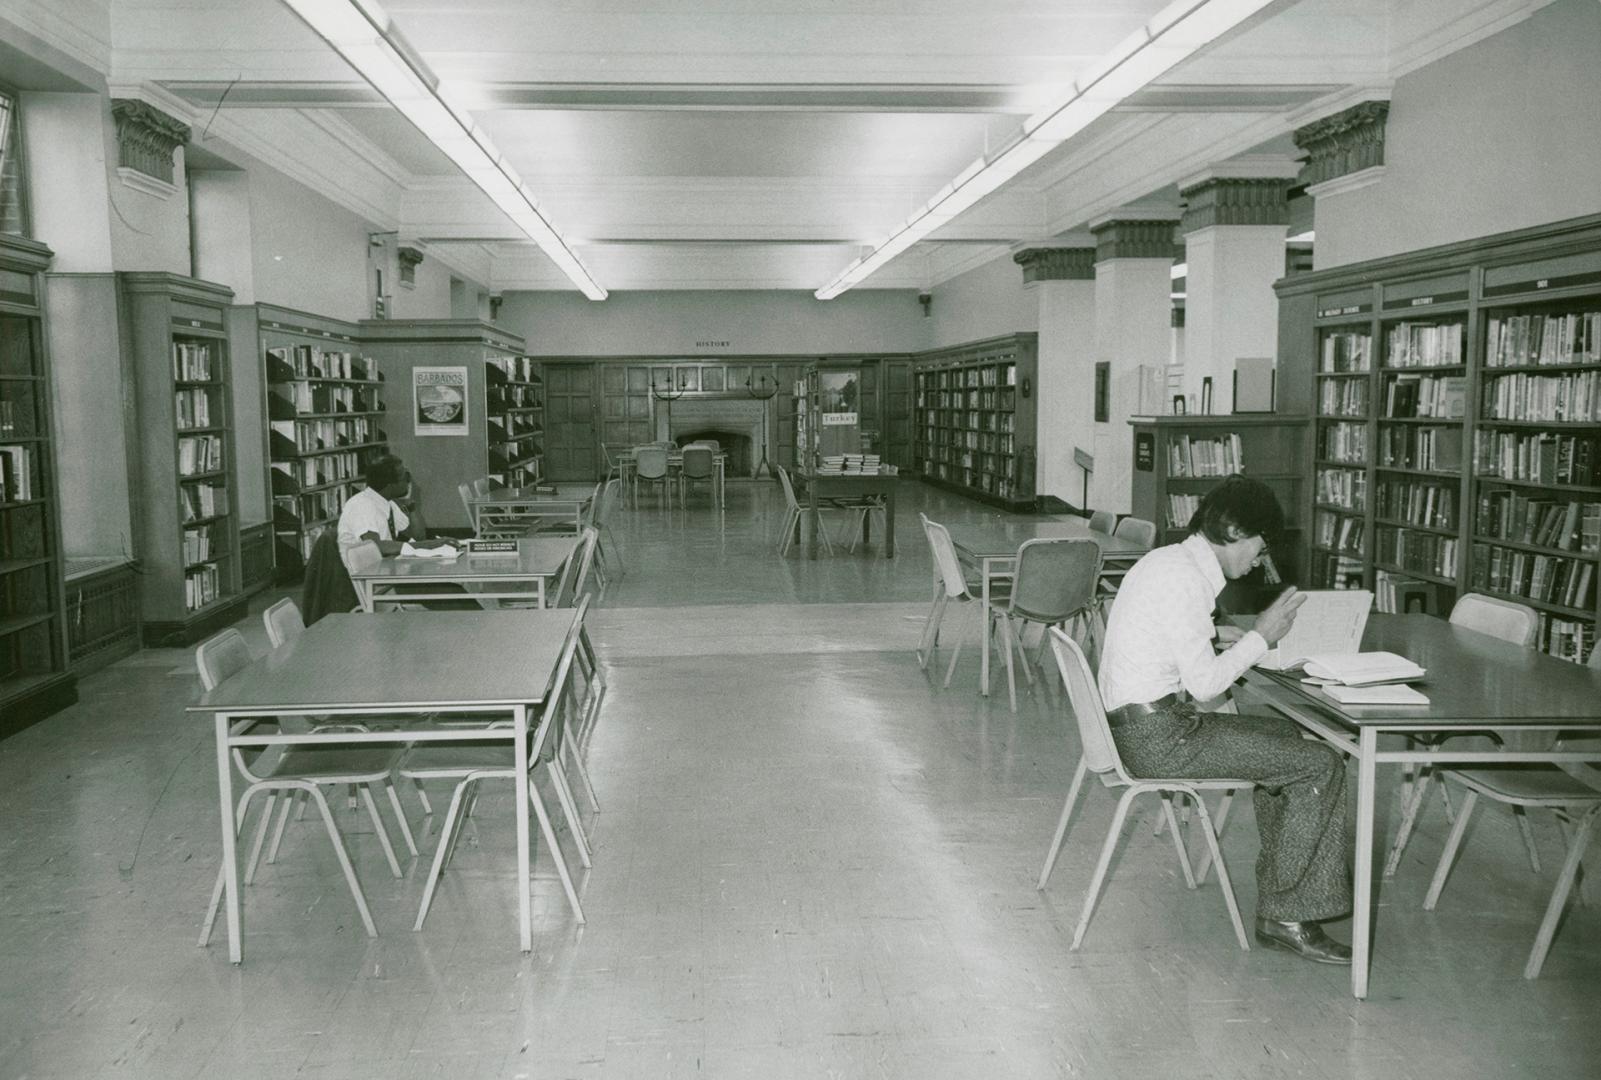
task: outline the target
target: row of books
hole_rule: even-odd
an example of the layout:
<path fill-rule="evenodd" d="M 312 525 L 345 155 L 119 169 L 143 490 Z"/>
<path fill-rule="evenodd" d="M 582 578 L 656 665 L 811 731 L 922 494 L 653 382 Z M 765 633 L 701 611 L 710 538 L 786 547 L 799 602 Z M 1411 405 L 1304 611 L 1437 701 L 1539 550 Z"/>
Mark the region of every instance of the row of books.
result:
<path fill-rule="evenodd" d="M 211 389 L 198 387 L 177 390 L 174 395 L 175 403 L 176 425 L 179 430 L 212 427 Z"/>
<path fill-rule="evenodd" d="M 1456 573 L 1458 541 L 1454 538 L 1397 527 L 1381 526 L 1376 530 L 1374 558 L 1376 562 L 1390 563 L 1403 569 L 1453 579 Z"/>
<path fill-rule="evenodd" d="M 222 516 L 229 513 L 229 495 L 225 485 L 205 482 L 179 484 L 179 491 L 183 520 L 187 523 L 203 519 Z"/>
<path fill-rule="evenodd" d="M 1000 365 L 989 364 L 961 369 L 945 369 L 919 373 L 919 382 L 939 388 L 1015 386 L 1016 368 L 1015 364 L 1008 363 Z"/>
<path fill-rule="evenodd" d="M 1365 588 L 1363 560 L 1355 556 L 1314 552 L 1313 585 L 1320 588 L 1348 590 Z"/>
<path fill-rule="evenodd" d="M 1174 529 L 1186 528 L 1199 506 L 1202 496 L 1195 494 L 1168 493 L 1167 526 Z"/>
<path fill-rule="evenodd" d="M 944 463 L 934 463 L 924 472 L 936 479 L 978 489 L 1002 498 L 1011 498 L 1014 486 L 1009 476 L 977 471 L 970 467 L 957 467 Z"/>
<path fill-rule="evenodd" d="M 173 342 L 172 355 L 173 377 L 175 381 L 210 381 L 214 378 L 211 347 L 209 343 L 178 340 Z"/>
<path fill-rule="evenodd" d="M 373 418 L 364 415 L 349 418 L 297 420 L 275 420 L 269 422 L 272 434 L 292 445 L 294 453 L 306 454 L 331 451 L 383 441 L 384 437 Z M 279 448 L 274 448 L 274 456 L 281 456 Z M 283 452 L 288 452 L 288 447 L 282 447 Z"/>
<path fill-rule="evenodd" d="M 1570 422 L 1601 421 L 1601 370 L 1550 375 L 1517 373 L 1497 376 L 1489 380 L 1485 396 L 1485 414 L 1487 418 L 1512 420 Z"/>
<path fill-rule="evenodd" d="M 880 455 L 872 453 L 829 455 L 821 459 L 818 471 L 818 475 L 870 475 L 891 474 L 895 471 L 894 466 L 886 466 L 881 463 Z"/>
<path fill-rule="evenodd" d="M 514 409 L 536 408 L 542 406 L 539 387 L 521 384 L 508 384 L 489 388 L 487 395 L 488 410 L 492 412 Z"/>
<path fill-rule="evenodd" d="M 1324 425 L 1319 433 L 1318 456 L 1326 460 L 1359 465 L 1367 462 L 1367 431 L 1365 425 L 1342 421 Z"/>
<path fill-rule="evenodd" d="M 1015 404 L 1015 397 L 1010 389 L 958 389 L 920 392 L 917 396 L 916 406 L 927 409 L 1012 409 Z"/>
<path fill-rule="evenodd" d="M 313 344 L 299 344 L 291 346 L 274 346 L 267 349 L 269 383 L 306 379 L 373 381 L 382 379 L 375 359 L 345 350 L 325 349 Z"/>
<path fill-rule="evenodd" d="M 1238 432 L 1219 436 L 1181 436 L 1171 439 L 1168 444 L 1169 457 L 1168 472 L 1170 477 L 1220 477 L 1242 472 L 1244 468 L 1241 440 Z"/>
<path fill-rule="evenodd" d="M 1476 587 L 1571 608 L 1587 608 L 1592 602 L 1596 565 L 1594 561 L 1561 556 L 1536 554 L 1489 544 L 1474 543 L 1472 584 Z"/>
<path fill-rule="evenodd" d="M 1601 501 L 1560 500 L 1530 496 L 1522 492 L 1508 489 L 1481 490 L 1478 497 L 1475 520 L 1475 533 L 1479 536 L 1589 554 L 1601 553 Z"/>
<path fill-rule="evenodd" d="M 1546 433 L 1523 435 L 1515 433 L 1479 430 L 1475 435 L 1475 471 L 1478 476 L 1545 484 L 1569 484 L 1591 486 L 1601 484 L 1601 436 Z"/>
<path fill-rule="evenodd" d="M 1314 531 L 1314 541 L 1317 545 L 1334 551 L 1356 555 L 1362 553 L 1364 534 L 1364 520 L 1360 517 L 1337 514 L 1319 510 L 1315 516 Z"/>
<path fill-rule="evenodd" d="M 514 462 L 519 462 L 542 454 L 542 445 L 538 440 L 528 438 L 503 442 L 491 443 L 489 449 L 491 468 L 507 468 Z"/>
<path fill-rule="evenodd" d="M 1537 628 L 1536 647 L 1541 651 L 1558 658 L 1581 664 L 1588 663 L 1595 647 L 1596 635 L 1596 626 L 1594 622 L 1558 616 L 1547 613 L 1540 613 Z"/>
<path fill-rule="evenodd" d="M 1319 370 L 1323 373 L 1365 372 L 1371 369 L 1372 339 L 1366 331 L 1329 333 L 1323 336 Z"/>
<path fill-rule="evenodd" d="M 212 525 L 184 529 L 182 538 L 183 560 L 186 567 L 209 561 L 212 557 L 215 538 L 217 551 L 226 548 L 226 538 L 214 535 L 219 526 Z"/>
<path fill-rule="evenodd" d="M 1390 327 L 1387 334 L 1385 364 L 1389 368 L 1454 366 L 1463 364 L 1463 345 L 1465 326 L 1463 322 L 1433 323 L 1400 322 Z"/>
<path fill-rule="evenodd" d="M 535 413 L 513 413 L 492 414 L 488 416 L 488 423 L 490 428 L 489 437 L 491 441 L 508 441 L 521 437 L 541 434 L 542 428 Z"/>
<path fill-rule="evenodd" d="M 488 357 L 486 361 L 488 369 L 512 382 L 539 383 L 537 361 L 528 356 Z"/>
<path fill-rule="evenodd" d="M 1486 326 L 1486 366 L 1553 365 L 1601 363 L 1601 311 L 1545 315 L 1530 314 L 1492 317 Z"/>
<path fill-rule="evenodd" d="M 354 482 L 307 493 L 275 495 L 273 500 L 275 520 L 280 525 L 303 525 L 307 522 L 336 520 L 345 501 L 358 490 Z"/>
<path fill-rule="evenodd" d="M 359 454 L 353 450 L 286 460 L 274 461 L 271 466 L 276 478 L 280 477 L 289 482 L 286 486 L 275 483 L 275 490 L 283 487 L 288 492 L 292 492 L 298 487 L 311 487 L 341 481 L 353 480 L 361 475 L 364 464 Z"/>
<path fill-rule="evenodd" d="M 0 445 L 0 504 L 34 499 L 33 456 L 31 447 L 20 445 Z"/>
<path fill-rule="evenodd" d="M 272 388 L 273 393 L 290 404 L 296 413 L 371 413 L 381 411 L 382 406 L 378 399 L 376 389 L 352 385 L 330 384 L 304 380 L 275 383 Z"/>
<path fill-rule="evenodd" d="M 220 471 L 225 468 L 223 438 L 220 434 L 181 436 L 177 441 L 178 469 L 180 476 L 189 476 Z"/>
<path fill-rule="evenodd" d="M 1379 612 L 1393 614 L 1403 614 L 1411 612 L 1436 613 L 1439 605 L 1436 593 L 1441 587 L 1431 582 L 1427 582 L 1399 573 L 1380 569 L 1375 571 L 1374 608 Z"/>
<path fill-rule="evenodd" d="M 1385 388 L 1384 416 L 1392 418 L 1427 418 L 1460 419 L 1466 414 L 1467 379 L 1462 376 L 1426 376 L 1402 375 L 1388 381 Z"/>
<path fill-rule="evenodd" d="M 188 570 L 185 574 L 185 608 L 190 611 L 198 610 L 215 601 L 221 594 L 221 571 L 217 564 L 210 563 Z"/>
<path fill-rule="evenodd" d="M 1316 501 L 1340 506 L 1355 511 L 1365 510 L 1367 480 L 1365 472 L 1353 469 L 1333 468 L 1318 468 L 1316 475 Z"/>
<path fill-rule="evenodd" d="M 1456 527 L 1457 517 L 1455 504 L 1457 493 L 1454 487 L 1423 481 L 1386 479 L 1379 483 L 1376 511 L 1380 517 L 1428 527 L 1452 529 Z"/>
<path fill-rule="evenodd" d="M 1368 381 L 1356 379 L 1322 380 L 1319 392 L 1319 414 L 1326 416 L 1343 416 L 1366 417 L 1368 409 Z"/>
<path fill-rule="evenodd" d="M 1456 471 L 1461 469 L 1463 456 L 1463 429 L 1456 427 L 1386 427 L 1379 430 L 1379 459 L 1381 467 L 1413 469 L 1429 471 Z"/>

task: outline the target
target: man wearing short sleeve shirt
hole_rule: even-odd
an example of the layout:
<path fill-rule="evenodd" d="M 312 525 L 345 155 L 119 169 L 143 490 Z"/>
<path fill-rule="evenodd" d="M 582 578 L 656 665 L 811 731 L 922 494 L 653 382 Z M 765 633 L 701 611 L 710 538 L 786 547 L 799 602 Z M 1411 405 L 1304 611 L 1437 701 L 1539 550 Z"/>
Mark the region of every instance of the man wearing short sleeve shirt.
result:
<path fill-rule="evenodd" d="M 1261 843 L 1256 869 L 1258 895 L 1255 934 L 1260 942 L 1324 964 L 1350 964 L 1350 948 L 1329 938 L 1319 923 L 1347 915 L 1352 903 L 1346 825 L 1345 759 L 1334 748 L 1301 737 L 1299 727 L 1285 718 L 1198 712 L 1194 703 L 1220 696 L 1288 631 L 1304 598 L 1290 587 L 1226 651 L 1215 651 L 1212 612 L 1227 580 L 1242 577 L 1262 561 L 1268 539 L 1282 532 L 1283 514 L 1272 491 L 1260 482 L 1234 475 L 1211 490 L 1197 509 L 1184 542 L 1152 550 L 1127 573 L 1112 606 L 1098 679 L 1112 734 L 1124 764 L 1133 776 L 1153 778 L 1236 778 L 1254 781 L 1253 797 Z"/>

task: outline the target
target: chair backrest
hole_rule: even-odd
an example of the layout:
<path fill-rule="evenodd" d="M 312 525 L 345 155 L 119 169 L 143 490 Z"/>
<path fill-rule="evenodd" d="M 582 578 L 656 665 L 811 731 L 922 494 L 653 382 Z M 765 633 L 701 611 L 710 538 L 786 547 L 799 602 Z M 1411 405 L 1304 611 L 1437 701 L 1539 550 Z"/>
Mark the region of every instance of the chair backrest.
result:
<path fill-rule="evenodd" d="M 376 541 L 365 540 L 345 550 L 343 556 L 345 564 L 352 573 L 357 572 L 378 564 L 382 558 L 382 553 Z"/>
<path fill-rule="evenodd" d="M 1523 647 L 1533 647 L 1538 629 L 1538 615 L 1528 606 L 1475 593 L 1469 593 L 1462 596 L 1455 604 L 1449 616 L 1450 623 L 1481 632 Z"/>
<path fill-rule="evenodd" d="M 602 482 L 597 482 L 590 496 L 587 509 L 582 513 L 580 521 L 581 525 L 592 525 L 599 527 L 599 516 L 602 510 L 602 501 L 606 484 Z"/>
<path fill-rule="evenodd" d="M 790 511 L 799 512 L 800 508 L 789 473 L 785 467 L 780 465 L 777 470 L 786 500 L 787 506 Z"/>
<path fill-rule="evenodd" d="M 1140 544 L 1147 549 L 1154 546 L 1157 532 L 1155 524 L 1151 521 L 1131 517 L 1127 517 L 1118 522 L 1112 533 L 1116 537 Z"/>
<path fill-rule="evenodd" d="M 476 527 L 476 516 L 474 512 L 474 502 L 477 497 L 471 482 L 460 482 L 458 486 L 458 491 L 467 515 L 469 526 Z"/>
<path fill-rule="evenodd" d="M 269 606 L 263 613 L 263 620 L 270 643 L 275 649 L 306 629 L 299 607 L 290 599 L 284 598 Z"/>
<path fill-rule="evenodd" d="M 947 598 L 970 598 L 966 581 L 952 540 L 946 527 L 927 518 L 925 514 L 919 513 L 931 548 L 935 565 L 940 575 Z"/>
<path fill-rule="evenodd" d="M 1102 557 L 1099 545 L 1091 539 L 1057 538 L 1036 538 L 1024 542 L 1019 549 L 1009 608 L 1011 614 L 1039 622 L 1058 623 L 1088 607 L 1094 598 L 1101 567 Z"/>
<path fill-rule="evenodd" d="M 213 689 L 226 679 L 249 665 L 252 658 L 244 638 L 237 629 L 230 627 L 201 643 L 195 650 L 196 666 L 204 689 L 208 691 Z"/>
<path fill-rule="evenodd" d="M 620 478 L 615 477 L 605 483 L 600 495 L 598 508 L 595 514 L 594 524 L 598 529 L 607 526 L 612 512 L 620 495 L 622 482 Z"/>
<path fill-rule="evenodd" d="M 494 484 L 490 477 L 486 475 L 475 479 L 472 483 L 472 488 L 476 496 L 481 497 L 487 496 L 493 491 Z"/>
<path fill-rule="evenodd" d="M 584 596 L 577 605 L 553 678 L 547 690 L 529 756 L 530 770 L 537 763 L 548 762 L 554 758 L 564 736 L 568 704 L 573 695 L 571 683 L 575 655 L 583 633 L 583 625 L 590 599 Z"/>
<path fill-rule="evenodd" d="M 602 457 L 606 470 L 609 472 L 617 466 L 617 460 L 607 443 L 601 442 L 600 447 Z"/>
<path fill-rule="evenodd" d="M 598 530 L 593 526 L 586 526 L 581 532 L 579 541 L 564 565 L 553 607 L 566 608 L 574 606 L 576 600 L 584 594 L 598 536 Z"/>
<path fill-rule="evenodd" d="M 666 478 L 668 470 L 668 451 L 663 447 L 658 445 L 635 447 L 635 474 L 638 479 L 653 480 Z"/>
<path fill-rule="evenodd" d="M 1085 765 L 1091 771 L 1101 775 L 1103 783 L 1112 783 L 1109 773 L 1125 785 L 1131 782 L 1123 765 L 1111 735 L 1098 685 L 1084 653 L 1068 634 L 1058 627 L 1048 629 L 1051 646 L 1078 726 Z"/>
<path fill-rule="evenodd" d="M 682 452 L 682 474 L 684 478 L 693 480 L 710 479 L 713 474 L 715 452 L 711 447 L 702 445 L 691 445 L 684 448 Z"/>
<path fill-rule="evenodd" d="M 1111 535 L 1116 522 L 1116 516 L 1113 512 L 1102 510 L 1091 511 L 1089 519 L 1089 527 L 1093 530 Z"/>
<path fill-rule="evenodd" d="M 689 445 L 706 447 L 710 449 L 714 454 L 722 449 L 718 440 L 704 439 L 699 439 L 685 446 L 686 450 Z"/>

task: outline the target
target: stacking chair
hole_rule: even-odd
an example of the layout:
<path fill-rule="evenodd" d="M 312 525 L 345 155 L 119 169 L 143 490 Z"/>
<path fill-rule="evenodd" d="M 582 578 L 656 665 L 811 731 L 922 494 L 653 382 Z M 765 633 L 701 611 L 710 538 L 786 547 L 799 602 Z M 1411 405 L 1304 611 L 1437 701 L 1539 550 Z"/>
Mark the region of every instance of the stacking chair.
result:
<path fill-rule="evenodd" d="M 681 503 L 687 504 L 688 489 L 695 483 L 704 483 L 712 493 L 715 502 L 715 450 L 709 446 L 693 443 L 682 450 L 682 463 L 679 476 Z"/>
<path fill-rule="evenodd" d="M 292 600 L 285 598 L 276 602 L 263 611 L 263 620 L 270 645 L 277 649 L 306 628 L 299 608 Z"/>
<path fill-rule="evenodd" d="M 605 469 L 603 481 L 608 482 L 613 479 L 620 479 L 622 474 L 621 460 L 613 454 L 612 449 L 602 441 L 600 448 Z"/>
<path fill-rule="evenodd" d="M 1116 522 L 1116 516 L 1113 512 L 1102 510 L 1091 511 L 1089 519 L 1089 528 L 1108 535 L 1112 535 Z"/>
<path fill-rule="evenodd" d="M 548 811 L 535 783 L 537 771 L 547 774 L 571 833 L 582 865 L 591 866 L 591 854 L 558 752 L 567 738 L 575 692 L 571 677 L 588 603 L 587 598 L 579 602 L 537 724 L 530 727 L 528 795 L 542 836 L 552 858 L 575 919 L 581 924 L 586 920 Z M 444 865 L 451 855 L 479 781 L 489 779 L 515 779 L 514 752 L 511 746 L 480 743 L 434 743 L 420 745 L 408 753 L 399 774 L 414 780 L 450 779 L 456 781 L 446 818 L 440 829 L 433 861 L 413 930 L 420 931 L 429 911 Z M 519 882 L 518 888 L 528 889 L 528 882 Z"/>
<path fill-rule="evenodd" d="M 1535 764 L 1491 765 L 1441 771 L 1442 782 L 1463 786 L 1465 794 L 1424 903 L 1425 910 L 1435 909 L 1479 796 L 1514 807 L 1515 812 L 1541 808 L 1552 811 L 1562 826 L 1568 849 L 1523 972 L 1525 979 L 1538 978 L 1595 827 L 1601 818 L 1601 770 L 1584 762 L 1560 766 Z M 1601 647 L 1592 651 L 1588 666 L 1601 672 Z"/>
<path fill-rule="evenodd" d="M 671 505 L 671 483 L 668 449 L 659 445 L 635 447 L 634 458 L 633 487 L 633 505 L 638 506 L 638 490 L 641 483 L 660 486 L 669 509 Z"/>
<path fill-rule="evenodd" d="M 1538 616 L 1532 607 L 1475 593 L 1466 593 L 1455 603 L 1449 617 L 1450 623 L 1486 634 L 1525 648 L 1533 648 L 1538 630 Z M 1402 818 L 1383 869 L 1384 877 L 1393 876 L 1413 831 L 1432 777 L 1433 769 L 1423 766 L 1404 776 L 1402 786 Z M 1540 873 L 1539 856 L 1527 818 L 1517 803 L 1513 805 L 1533 873 Z M 1442 787 L 1441 792 L 1447 815 L 1452 816 L 1448 789 Z M 1503 735 L 1491 731 L 1488 736 L 1497 742 L 1503 742 Z M 1450 736 L 1431 737 L 1435 742 Z"/>
<path fill-rule="evenodd" d="M 786 515 L 783 526 L 778 551 L 781 556 L 785 554 L 792 543 L 798 526 L 804 522 L 804 518 L 814 511 L 809 504 L 801 504 L 796 495 L 791 477 L 783 466 L 778 466 L 777 470 L 786 501 Z M 823 516 L 824 510 L 840 510 L 845 509 L 832 501 L 820 503 L 816 510 L 817 515 L 816 524 L 817 532 L 825 550 L 832 556 L 833 548 Z"/>
<path fill-rule="evenodd" d="M 953 542 L 946 527 L 920 514 L 943 587 L 942 593 L 935 598 L 935 605 L 925 625 L 924 637 L 919 650 L 921 666 L 926 668 L 938 639 L 940 624 L 951 600 L 970 605 L 972 615 L 963 622 L 950 658 L 942 685 L 948 689 L 963 645 L 975 626 L 987 631 L 987 617 L 981 610 L 979 598 L 974 596 L 964 574 Z"/>
<path fill-rule="evenodd" d="M 605 571 L 604 578 L 609 580 L 614 570 L 621 572 L 623 568 L 621 553 L 609 524 L 610 519 L 622 491 L 622 481 L 616 477 L 606 481 L 595 501 L 591 524 L 598 530 L 597 554 Z"/>
<path fill-rule="evenodd" d="M 1021 655 L 1026 678 L 1033 683 L 1032 663 L 1023 649 L 1019 624 L 1038 623 L 1043 627 L 1064 626 L 1071 620 L 1085 640 L 1097 643 L 1100 633 L 1096 588 L 1101 569 L 1100 547 L 1090 539 L 1039 538 L 1026 541 L 1019 548 L 1015 572 L 1009 597 L 991 602 L 1005 652 L 1010 709 L 1017 710 L 1014 652 Z M 1042 629 L 1041 652 L 1045 643 Z"/>
<path fill-rule="evenodd" d="M 477 497 L 482 498 L 491 494 L 495 486 L 491 478 L 486 475 L 475 479 L 472 483 L 473 492 Z"/>
<path fill-rule="evenodd" d="M 1156 525 L 1148 520 L 1126 517 L 1117 523 L 1111 534 L 1116 537 L 1137 543 L 1147 550 L 1154 546 L 1157 533 Z M 1125 556 L 1119 556 L 1103 569 L 1101 576 L 1102 592 L 1106 595 L 1113 595 L 1136 558 Z"/>
<path fill-rule="evenodd" d="M 239 748 L 233 751 L 234 766 L 248 784 L 237 802 L 235 830 L 242 833 L 252 801 L 258 793 L 267 793 L 242 881 L 252 883 L 278 793 L 303 793 L 316 803 L 368 935 L 376 938 L 377 930 L 347 851 L 321 787 L 339 785 L 357 785 L 394 878 L 401 878 L 401 870 L 372 794 L 373 784 L 383 785 L 412 855 L 418 852 L 390 776 L 401 759 L 401 748 L 362 744 L 353 746 L 290 746 L 278 752 L 272 747 L 249 762 Z M 252 662 L 242 634 L 229 627 L 196 648 L 196 664 L 203 687 L 209 691 Z M 220 869 L 198 943 L 206 946 L 223 896 L 225 870 Z M 316 727 L 296 718 L 281 718 L 277 724 L 285 733 L 361 729 L 359 725 L 320 725 Z M 275 861 L 282 822 L 268 860 Z"/>
<path fill-rule="evenodd" d="M 856 499 L 835 499 L 830 501 L 831 507 L 842 511 L 846 518 L 845 526 L 848 530 L 849 540 L 846 549 L 848 553 L 853 553 L 860 538 L 872 515 L 877 515 L 880 523 L 880 537 L 887 531 L 887 510 L 882 496 L 864 496 Z M 887 537 L 883 542 L 887 543 Z"/>
<path fill-rule="evenodd" d="M 1087 772 L 1095 772 L 1105 788 L 1123 789 L 1095 869 L 1070 948 L 1079 949 L 1102 888 L 1121 829 L 1134 798 L 1146 792 L 1157 792 L 1160 799 L 1188 889 L 1197 888 L 1197 877 L 1177 825 L 1173 804 L 1174 795 L 1192 801 L 1207 843 L 1207 856 L 1216 866 L 1218 879 L 1241 949 L 1250 949 L 1227 870 L 1221 856 L 1218 833 L 1201 795 L 1205 791 L 1221 791 L 1228 801 L 1236 790 L 1253 788 L 1252 782 L 1234 779 L 1161 779 L 1132 777 L 1123 765 L 1111 734 L 1094 674 L 1080 647 L 1061 628 L 1053 627 L 1047 631 L 1078 727 L 1083 750 L 1038 882 L 1038 889 L 1045 889 L 1061 849 L 1078 796 Z M 1219 808 L 1220 821 L 1227 804 Z"/>
<path fill-rule="evenodd" d="M 477 527 L 475 505 L 475 501 L 479 497 L 472 484 L 468 482 L 460 482 L 457 488 L 467 516 L 468 526 L 476 535 Z"/>

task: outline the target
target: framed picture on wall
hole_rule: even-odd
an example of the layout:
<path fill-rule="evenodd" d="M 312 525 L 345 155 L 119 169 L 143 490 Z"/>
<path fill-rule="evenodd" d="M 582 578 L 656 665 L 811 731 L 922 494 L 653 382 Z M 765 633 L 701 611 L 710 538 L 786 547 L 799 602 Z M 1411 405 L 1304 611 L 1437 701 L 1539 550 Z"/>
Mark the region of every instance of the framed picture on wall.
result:
<path fill-rule="evenodd" d="M 463 366 L 440 367 L 419 365 L 413 369 L 414 417 L 414 434 L 419 437 L 436 436 L 463 436 L 468 435 L 467 396 L 467 368 Z"/>

